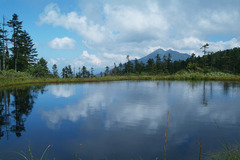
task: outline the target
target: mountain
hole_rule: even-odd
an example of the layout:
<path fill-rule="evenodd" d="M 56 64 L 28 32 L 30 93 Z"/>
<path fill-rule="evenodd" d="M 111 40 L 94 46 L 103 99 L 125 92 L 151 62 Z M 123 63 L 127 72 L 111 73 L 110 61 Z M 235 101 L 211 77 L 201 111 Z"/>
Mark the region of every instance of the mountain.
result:
<path fill-rule="evenodd" d="M 162 60 L 163 60 L 163 56 L 165 55 L 167 59 L 169 53 L 171 56 L 172 63 L 173 61 L 184 60 L 185 60 L 190 57 L 190 55 L 185 53 L 181 53 L 176 51 L 170 50 L 164 51 L 166 50 L 160 49 L 158 49 L 148 55 L 144 57 L 139 59 L 138 61 L 140 62 L 147 63 L 147 62 L 150 58 L 155 60 L 158 53 L 161 59 Z"/>

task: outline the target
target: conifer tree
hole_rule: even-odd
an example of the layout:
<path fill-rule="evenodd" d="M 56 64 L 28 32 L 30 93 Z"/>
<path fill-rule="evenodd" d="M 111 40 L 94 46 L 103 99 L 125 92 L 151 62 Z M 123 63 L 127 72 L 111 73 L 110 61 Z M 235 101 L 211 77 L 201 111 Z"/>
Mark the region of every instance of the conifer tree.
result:
<path fill-rule="evenodd" d="M 54 78 L 59 78 L 58 74 L 57 65 L 55 63 L 52 67 L 52 73 Z"/>
<path fill-rule="evenodd" d="M 17 70 L 17 65 L 19 50 L 19 45 L 21 44 L 20 41 L 20 36 L 22 32 L 22 21 L 20 21 L 18 20 L 18 16 L 17 14 L 13 14 L 12 19 L 7 22 L 9 27 L 13 28 L 12 29 L 13 35 L 12 33 L 12 38 L 9 40 L 13 43 L 13 47 L 11 49 L 12 53 L 13 51 L 13 55 L 12 60 L 13 58 L 15 72 L 17 72 L 18 68 Z"/>

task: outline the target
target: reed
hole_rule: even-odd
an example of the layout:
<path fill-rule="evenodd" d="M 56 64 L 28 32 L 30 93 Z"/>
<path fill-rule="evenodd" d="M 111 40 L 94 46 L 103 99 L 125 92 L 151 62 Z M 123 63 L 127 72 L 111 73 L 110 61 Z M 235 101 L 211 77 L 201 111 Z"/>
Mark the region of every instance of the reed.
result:
<path fill-rule="evenodd" d="M 166 156 L 167 144 L 167 134 L 168 130 L 169 118 L 169 111 L 168 109 L 167 118 L 167 123 L 165 133 L 165 139 L 164 152 L 164 160 L 166 160 Z"/>
<path fill-rule="evenodd" d="M 222 144 L 224 145 L 222 150 L 217 152 L 209 152 L 206 154 L 206 158 L 204 159 L 211 160 L 240 160 L 240 144 L 234 145 L 229 145 L 222 132 L 221 129 L 216 120 L 214 120 L 214 122 L 216 126 L 219 131 L 220 136 L 224 143 Z"/>
<path fill-rule="evenodd" d="M 199 160 L 201 160 L 202 148 L 202 139 L 200 139 L 200 147 L 199 156 Z"/>
<path fill-rule="evenodd" d="M 204 159 L 209 160 L 240 160 L 240 145 L 230 146 L 226 144 L 226 145 L 223 150 L 216 152 L 210 152 L 206 154 L 206 158 Z"/>
<path fill-rule="evenodd" d="M 29 158 L 26 153 L 15 152 L 18 154 L 25 160 L 34 160 L 34 157 L 32 153 L 30 145 L 28 145 Z M 39 160 L 47 160 L 48 155 L 51 145 L 48 145 L 45 149 L 41 156 Z"/>

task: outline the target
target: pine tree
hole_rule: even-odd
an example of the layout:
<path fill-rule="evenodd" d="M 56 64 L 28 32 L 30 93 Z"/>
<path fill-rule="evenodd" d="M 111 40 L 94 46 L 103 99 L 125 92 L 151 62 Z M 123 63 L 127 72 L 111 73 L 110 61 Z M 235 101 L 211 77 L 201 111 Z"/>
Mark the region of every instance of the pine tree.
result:
<path fill-rule="evenodd" d="M 93 74 L 94 70 L 92 66 L 91 69 L 90 77 L 93 78 L 94 76 L 94 72 Z"/>
<path fill-rule="evenodd" d="M 107 65 L 104 73 L 104 76 L 108 76 L 109 74 L 109 67 Z"/>
<path fill-rule="evenodd" d="M 17 42 L 18 46 L 19 46 L 18 53 L 17 67 L 19 71 L 24 71 L 28 69 L 30 65 L 31 65 L 35 64 L 37 55 L 36 52 L 37 54 L 36 48 L 34 48 L 34 44 L 33 41 L 30 36 L 26 31 L 23 31 L 20 36 L 20 37 Z"/>
<path fill-rule="evenodd" d="M 171 54 L 168 54 L 167 61 L 167 68 L 168 72 L 172 73 L 170 72 L 172 72 L 171 62 L 172 62 L 171 58 Z"/>
<path fill-rule="evenodd" d="M 122 69 L 123 67 L 122 63 L 119 63 L 119 69 L 120 75 L 122 73 Z"/>
<path fill-rule="evenodd" d="M 7 44 L 6 46 L 7 42 L 7 35 L 6 37 L 7 30 L 5 30 L 5 26 L 6 26 L 5 22 L 5 18 L 3 15 L 3 20 L 2 27 L 0 24 L 0 71 L 1 69 L 1 65 L 2 67 L 2 70 L 5 70 L 6 68 L 6 57 L 7 59 L 6 54 L 6 50 L 7 50 L 6 48 Z M 1 64 L 1 59 L 2 61 L 2 65 Z"/>
<path fill-rule="evenodd" d="M 156 59 L 156 71 L 158 75 L 161 71 L 161 67 L 162 67 L 161 63 L 161 59 L 159 55 L 160 54 L 157 54 Z"/>
<path fill-rule="evenodd" d="M 57 65 L 55 63 L 52 67 L 52 73 L 54 78 L 59 78 L 58 74 Z"/>
<path fill-rule="evenodd" d="M 38 64 L 35 64 L 29 68 L 29 73 L 34 76 L 37 77 L 44 77 L 49 76 L 49 72 L 50 74 L 47 64 L 48 63 L 44 58 L 40 58 L 40 60 L 36 63 Z"/>
<path fill-rule="evenodd" d="M 3 49 L 4 51 L 4 47 L 1 39 L 3 38 L 2 35 L 3 30 L 1 28 L 0 26 L 0 72 L 2 70 L 1 65 L 2 67 L 1 63 L 2 65 L 1 60 L 4 54 L 3 51 L 4 53 Z"/>
<path fill-rule="evenodd" d="M 84 65 L 82 68 L 82 73 L 81 73 L 83 78 L 84 78 L 88 77 L 88 73 L 90 72 L 88 72 L 86 67 Z"/>
<path fill-rule="evenodd" d="M 62 70 L 62 77 L 65 78 L 73 78 L 74 76 L 71 66 L 72 65 L 67 65 L 69 66 L 65 66 Z"/>
<path fill-rule="evenodd" d="M 147 62 L 147 66 L 145 67 L 147 67 L 147 71 L 152 74 L 155 74 L 156 70 L 154 62 L 154 60 L 150 58 Z"/>
<path fill-rule="evenodd" d="M 82 74 L 81 76 L 81 68 L 79 66 L 78 70 L 79 70 L 76 74 L 76 78 L 81 78 Z"/>
<path fill-rule="evenodd" d="M 140 65 L 137 58 L 135 58 L 134 63 L 135 72 L 137 73 L 138 71 L 139 75 L 141 73 L 140 68 L 141 70 Z"/>
<path fill-rule="evenodd" d="M 13 48 L 12 46 L 11 50 L 13 53 L 13 57 L 12 57 L 14 64 L 15 72 L 17 72 L 18 68 L 17 70 L 17 65 L 19 50 L 19 45 L 21 44 L 19 40 L 20 40 L 20 36 L 22 32 L 22 21 L 20 21 L 18 20 L 18 16 L 17 14 L 13 14 L 12 19 L 7 22 L 9 27 L 11 27 L 13 30 L 12 38 L 10 40 L 13 44 Z"/>

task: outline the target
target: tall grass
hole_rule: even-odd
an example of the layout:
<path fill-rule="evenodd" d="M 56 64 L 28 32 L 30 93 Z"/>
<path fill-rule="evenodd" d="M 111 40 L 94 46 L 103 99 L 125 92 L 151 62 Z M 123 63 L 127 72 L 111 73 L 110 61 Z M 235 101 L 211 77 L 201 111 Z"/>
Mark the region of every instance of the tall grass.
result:
<path fill-rule="evenodd" d="M 167 134 L 168 130 L 169 118 L 169 111 L 168 109 L 167 118 L 167 123 L 165 133 L 165 139 L 164 152 L 164 160 L 166 160 L 166 156 L 167 144 Z"/>
<path fill-rule="evenodd" d="M 17 152 L 17 154 L 18 154 L 25 160 L 34 160 L 34 157 L 32 153 L 30 145 L 28 145 L 28 149 L 29 155 L 25 154 L 27 153 L 23 153 Z M 39 160 L 47 160 L 49 151 L 51 146 L 52 145 L 48 145 L 45 149 L 41 156 Z"/>
<path fill-rule="evenodd" d="M 205 159 L 208 160 L 240 160 L 240 145 L 230 146 L 226 144 L 226 145 L 223 150 L 216 152 L 211 152 L 207 153 Z"/>
<path fill-rule="evenodd" d="M 240 144 L 234 145 L 229 145 L 222 132 L 221 129 L 216 120 L 214 120 L 214 122 L 216 126 L 219 131 L 220 136 L 224 143 L 224 146 L 222 150 L 217 152 L 208 152 L 206 155 L 205 159 L 210 160 L 240 160 Z"/>

